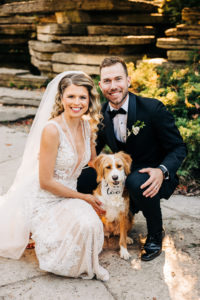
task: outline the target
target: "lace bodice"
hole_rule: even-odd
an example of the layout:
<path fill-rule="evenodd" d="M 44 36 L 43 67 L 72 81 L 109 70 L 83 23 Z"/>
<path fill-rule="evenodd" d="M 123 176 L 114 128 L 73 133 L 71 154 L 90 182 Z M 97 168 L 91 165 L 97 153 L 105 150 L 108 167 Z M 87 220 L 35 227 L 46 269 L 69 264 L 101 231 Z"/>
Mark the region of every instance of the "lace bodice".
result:
<path fill-rule="evenodd" d="M 89 161 L 91 156 L 90 141 L 90 126 L 87 120 L 82 121 L 82 130 L 84 141 L 85 146 L 85 150 L 81 161 L 77 167 L 78 157 L 77 152 L 72 140 L 70 132 L 69 132 L 67 137 L 60 125 L 55 121 L 51 120 L 46 124 L 54 124 L 58 130 L 59 134 L 60 141 L 56 161 L 54 171 L 54 175 L 56 180 L 69 187 L 76 190 L 77 177 L 78 178 L 83 168 Z"/>

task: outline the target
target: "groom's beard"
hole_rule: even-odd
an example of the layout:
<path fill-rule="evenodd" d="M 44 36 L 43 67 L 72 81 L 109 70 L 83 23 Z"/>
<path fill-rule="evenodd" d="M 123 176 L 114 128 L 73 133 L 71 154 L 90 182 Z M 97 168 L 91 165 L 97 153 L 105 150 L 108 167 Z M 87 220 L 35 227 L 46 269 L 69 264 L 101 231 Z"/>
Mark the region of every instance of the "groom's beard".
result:
<path fill-rule="evenodd" d="M 119 109 L 125 100 L 128 94 L 128 91 L 126 91 L 122 97 L 122 99 L 117 101 L 112 101 L 111 99 L 107 99 L 109 103 L 110 102 L 112 104 L 114 105 L 112 106 L 119 106 Z"/>

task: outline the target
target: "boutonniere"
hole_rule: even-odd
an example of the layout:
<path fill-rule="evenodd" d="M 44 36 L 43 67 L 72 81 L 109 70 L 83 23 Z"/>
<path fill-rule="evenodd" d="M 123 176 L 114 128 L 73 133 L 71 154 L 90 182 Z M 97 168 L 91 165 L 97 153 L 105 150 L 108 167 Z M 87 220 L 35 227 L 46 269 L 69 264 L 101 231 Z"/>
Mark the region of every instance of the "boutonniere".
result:
<path fill-rule="evenodd" d="M 127 133 L 128 137 L 132 134 L 137 135 L 139 133 L 140 129 L 142 129 L 145 125 L 144 121 L 137 120 L 132 126 L 131 130 L 127 129 Z"/>

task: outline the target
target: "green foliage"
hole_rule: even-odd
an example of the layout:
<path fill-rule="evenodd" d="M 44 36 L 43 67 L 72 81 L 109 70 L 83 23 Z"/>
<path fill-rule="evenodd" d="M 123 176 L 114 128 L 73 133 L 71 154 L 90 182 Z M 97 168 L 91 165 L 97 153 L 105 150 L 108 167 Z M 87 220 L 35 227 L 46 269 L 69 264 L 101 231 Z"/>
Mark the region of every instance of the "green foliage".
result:
<path fill-rule="evenodd" d="M 133 62 L 127 65 L 129 74 L 131 78 L 131 86 L 130 91 L 145 97 L 157 98 L 165 104 L 167 108 L 174 116 L 181 134 L 188 148 L 188 155 L 179 171 L 182 176 L 189 178 L 198 173 L 200 161 L 200 120 L 199 116 L 200 100 L 200 66 L 189 65 L 182 69 L 168 68 L 161 66 L 157 67 L 154 65 L 144 61 L 135 69 Z"/>
<path fill-rule="evenodd" d="M 100 79 L 100 76 L 98 75 L 94 77 L 93 76 L 93 80 L 95 84 L 98 94 L 99 94 L 101 103 L 105 102 L 105 99 L 102 93 L 98 83 L 99 83 Z"/>
<path fill-rule="evenodd" d="M 192 66 L 187 66 L 181 69 L 169 68 L 161 66 L 156 67 L 155 65 L 149 63 L 144 61 L 136 69 L 132 63 L 128 63 L 128 71 L 131 78 L 131 91 L 142 96 L 156 98 L 163 102 L 174 115 L 176 119 L 179 117 L 188 118 L 195 110 L 195 106 L 200 104 L 200 69 L 198 66 L 195 70 Z"/>
<path fill-rule="evenodd" d="M 170 20 L 174 25 L 181 22 L 181 12 L 184 7 L 199 7 L 200 5 L 199 0 L 165 0 L 162 8 L 164 13 L 170 17 Z"/>
<path fill-rule="evenodd" d="M 193 173 L 195 172 L 197 178 L 199 178 L 200 172 L 199 168 L 200 166 L 200 150 L 199 152 L 200 146 L 200 118 L 199 118 L 195 120 L 189 120 L 185 118 L 178 118 L 176 122 L 184 141 L 187 145 L 188 153 L 187 157 L 183 163 L 179 171 L 179 175 L 181 175 L 184 177 L 190 177 L 195 174 Z"/>

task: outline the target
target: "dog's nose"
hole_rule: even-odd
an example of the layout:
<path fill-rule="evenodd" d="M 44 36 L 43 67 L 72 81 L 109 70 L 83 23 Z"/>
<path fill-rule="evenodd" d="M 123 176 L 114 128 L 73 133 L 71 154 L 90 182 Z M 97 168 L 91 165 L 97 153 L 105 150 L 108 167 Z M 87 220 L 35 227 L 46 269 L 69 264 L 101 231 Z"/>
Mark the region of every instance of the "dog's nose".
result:
<path fill-rule="evenodd" d="M 113 174 L 112 179 L 116 181 L 118 179 L 118 175 L 114 175 Z"/>

